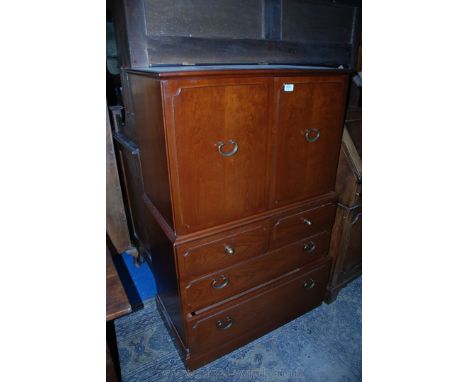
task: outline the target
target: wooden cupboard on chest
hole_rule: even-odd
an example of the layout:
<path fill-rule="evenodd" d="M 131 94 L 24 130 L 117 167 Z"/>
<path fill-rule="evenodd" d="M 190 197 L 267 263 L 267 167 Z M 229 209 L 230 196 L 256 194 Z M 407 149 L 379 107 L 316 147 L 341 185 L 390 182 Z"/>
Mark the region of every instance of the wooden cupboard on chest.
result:
<path fill-rule="evenodd" d="M 334 189 L 340 146 L 348 81 L 348 75 L 342 71 L 287 68 L 257 68 L 155 68 L 127 71 L 141 155 L 148 242 L 158 285 L 158 305 L 178 343 L 188 369 L 194 369 L 289 321 L 322 303 L 328 280 L 331 261 L 328 254 L 337 201 Z"/>

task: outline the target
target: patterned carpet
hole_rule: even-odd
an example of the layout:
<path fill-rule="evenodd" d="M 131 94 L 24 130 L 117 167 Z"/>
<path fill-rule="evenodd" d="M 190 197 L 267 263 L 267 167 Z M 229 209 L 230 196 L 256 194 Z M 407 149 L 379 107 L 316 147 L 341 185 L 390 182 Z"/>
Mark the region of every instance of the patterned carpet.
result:
<path fill-rule="evenodd" d="M 153 301 L 146 302 L 143 309 L 117 320 L 115 324 L 121 361 L 122 377 L 124 382 L 185 381 L 298 381 L 336 382 L 361 381 L 361 277 L 342 290 L 335 302 L 330 305 L 325 304 L 274 331 L 239 349 L 191 373 L 186 372 L 178 353 L 165 327 Z"/>

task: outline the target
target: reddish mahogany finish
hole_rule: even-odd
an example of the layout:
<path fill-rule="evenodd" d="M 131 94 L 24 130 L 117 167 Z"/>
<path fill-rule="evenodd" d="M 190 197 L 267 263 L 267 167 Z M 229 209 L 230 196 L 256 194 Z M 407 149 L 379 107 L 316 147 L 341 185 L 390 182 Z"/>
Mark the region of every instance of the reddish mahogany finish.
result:
<path fill-rule="evenodd" d="M 276 135 L 275 180 L 273 202 L 277 205 L 282 205 L 326 193 L 334 188 L 343 121 L 347 83 L 346 77 L 342 76 L 331 77 L 327 76 L 312 76 L 295 78 L 289 77 L 275 78 L 274 83 L 276 122 Z M 283 91 L 284 85 L 292 84 L 295 90 L 290 92 Z M 307 131 L 309 140 L 306 138 Z"/>
<path fill-rule="evenodd" d="M 254 287 L 271 282 L 282 275 L 323 258 L 327 254 L 330 238 L 330 232 L 321 233 L 304 239 L 280 249 L 253 258 L 228 268 L 218 270 L 212 274 L 186 283 L 181 283 L 181 292 L 182 300 L 187 307 L 189 311 L 193 312 L 222 301 Z"/>
<path fill-rule="evenodd" d="M 296 272 L 287 280 L 268 287 L 253 296 L 246 296 L 234 302 L 227 303 L 213 311 L 207 312 L 202 315 L 196 315 L 189 320 L 189 345 L 195 356 L 205 352 L 222 351 L 229 348 L 230 342 L 248 335 L 253 332 L 263 332 L 282 324 L 316 306 L 321 304 L 328 279 L 329 260 L 317 267 L 300 272 Z"/>
<path fill-rule="evenodd" d="M 191 232 L 255 214 L 268 208 L 268 192 L 269 124 L 269 81 L 265 78 L 231 78 L 227 79 L 177 80 L 163 82 L 168 142 L 171 153 L 170 166 L 173 179 L 173 191 L 176 226 L 176 231 L 181 234 Z"/>
<path fill-rule="evenodd" d="M 337 199 L 333 189 L 336 172 L 347 82 L 347 75 L 335 72 L 287 71 L 276 70 L 227 70 L 167 73 L 129 71 L 129 79 L 141 152 L 148 239 L 158 285 L 158 305 L 170 328 L 175 334 L 188 369 L 194 369 L 306 312 L 322 302 L 330 268 L 328 252 Z"/>
<path fill-rule="evenodd" d="M 179 269 L 181 277 L 191 280 L 199 276 L 211 273 L 217 270 L 237 264 L 242 261 L 266 252 L 268 248 L 268 221 L 264 220 L 227 233 L 223 233 L 200 240 L 183 244 L 177 247 Z"/>
<path fill-rule="evenodd" d="M 309 209 L 301 209 L 297 210 L 292 213 L 287 213 L 273 219 L 273 223 L 271 235 L 271 242 L 270 247 L 275 248 L 280 247 L 294 240 L 299 240 L 319 231 L 329 229 L 333 224 L 335 216 L 336 204 L 332 203 L 327 204 Z"/>

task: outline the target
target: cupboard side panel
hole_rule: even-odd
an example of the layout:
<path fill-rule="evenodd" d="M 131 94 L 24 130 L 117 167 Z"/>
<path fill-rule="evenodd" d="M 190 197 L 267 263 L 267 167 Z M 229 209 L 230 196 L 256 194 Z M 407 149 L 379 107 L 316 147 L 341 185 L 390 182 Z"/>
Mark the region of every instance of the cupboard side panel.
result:
<path fill-rule="evenodd" d="M 153 78 L 130 74 L 129 78 L 133 100 L 133 105 L 135 113 L 135 120 L 137 131 L 140 150 L 141 162 L 143 175 L 144 191 L 152 203 L 158 210 L 172 228 L 174 227 L 168 168 L 167 164 L 166 143 L 160 81 Z"/>

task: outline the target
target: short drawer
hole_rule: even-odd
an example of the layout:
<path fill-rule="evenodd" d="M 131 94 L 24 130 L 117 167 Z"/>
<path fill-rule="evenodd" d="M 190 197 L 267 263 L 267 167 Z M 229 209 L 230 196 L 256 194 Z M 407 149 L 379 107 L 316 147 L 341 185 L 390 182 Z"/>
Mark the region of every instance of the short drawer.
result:
<path fill-rule="evenodd" d="M 266 252 L 268 244 L 268 222 L 265 221 L 245 226 L 239 229 L 208 237 L 204 239 L 183 244 L 177 247 L 179 273 L 181 280 L 189 280 L 230 266 L 244 260 L 248 259 Z"/>
<path fill-rule="evenodd" d="M 239 264 L 216 272 L 210 275 L 187 283 L 182 283 L 181 291 L 184 304 L 189 312 L 194 312 L 250 289 L 273 280 L 310 263 L 319 261 L 328 253 L 330 238 L 330 232 L 323 232 L 282 248 L 245 261 Z"/>
<path fill-rule="evenodd" d="M 194 354 L 211 351 L 224 346 L 228 346 L 229 341 L 239 340 L 239 338 L 250 336 L 254 333 L 263 334 L 267 330 L 273 329 L 317 306 L 322 302 L 328 278 L 330 262 L 327 260 L 316 267 L 298 272 L 286 280 L 272 285 L 263 289 L 252 297 L 246 296 L 244 298 L 227 303 L 221 307 L 190 318 L 188 323 L 190 352 Z"/>
<path fill-rule="evenodd" d="M 336 205 L 332 203 L 309 209 L 305 209 L 301 211 L 295 211 L 294 213 L 284 214 L 273 218 L 271 237 L 270 244 L 270 249 L 275 249 L 290 243 L 307 237 L 324 230 L 331 230 L 335 219 Z"/>

